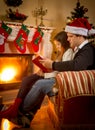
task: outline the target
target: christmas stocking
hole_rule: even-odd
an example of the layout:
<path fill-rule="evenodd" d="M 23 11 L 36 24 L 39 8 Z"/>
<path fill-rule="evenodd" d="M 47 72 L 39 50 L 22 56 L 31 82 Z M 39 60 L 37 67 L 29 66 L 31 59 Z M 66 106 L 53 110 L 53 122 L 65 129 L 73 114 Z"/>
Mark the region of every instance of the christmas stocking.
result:
<path fill-rule="evenodd" d="M 41 41 L 44 34 L 40 28 L 38 27 L 35 32 L 32 40 L 31 43 L 34 50 L 36 53 L 39 49 L 39 45 Z"/>
<path fill-rule="evenodd" d="M 14 41 L 14 43 L 16 47 L 21 53 L 25 53 L 26 49 L 26 44 L 28 37 L 29 31 L 25 25 L 22 25 L 21 29 L 20 29 L 16 38 Z"/>
<path fill-rule="evenodd" d="M 5 48 L 4 47 L 6 40 L 10 33 L 11 33 L 12 29 L 9 27 L 4 23 L 3 22 L 0 28 L 0 52 L 4 52 Z"/>

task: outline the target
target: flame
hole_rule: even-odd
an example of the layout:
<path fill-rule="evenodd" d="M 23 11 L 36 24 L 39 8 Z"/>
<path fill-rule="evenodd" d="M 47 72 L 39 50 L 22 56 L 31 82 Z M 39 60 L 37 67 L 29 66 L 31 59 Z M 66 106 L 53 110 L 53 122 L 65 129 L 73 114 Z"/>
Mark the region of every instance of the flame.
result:
<path fill-rule="evenodd" d="M 15 68 L 11 67 L 7 67 L 9 68 L 4 68 L 1 74 L 1 80 L 4 81 L 9 81 L 13 79 L 15 77 L 16 73 Z"/>
<path fill-rule="evenodd" d="M 6 83 L 11 83 L 16 82 L 21 80 L 23 76 L 25 76 L 28 72 L 28 63 L 29 65 L 28 58 L 26 57 L 0 57 L 0 82 L 1 84 Z"/>

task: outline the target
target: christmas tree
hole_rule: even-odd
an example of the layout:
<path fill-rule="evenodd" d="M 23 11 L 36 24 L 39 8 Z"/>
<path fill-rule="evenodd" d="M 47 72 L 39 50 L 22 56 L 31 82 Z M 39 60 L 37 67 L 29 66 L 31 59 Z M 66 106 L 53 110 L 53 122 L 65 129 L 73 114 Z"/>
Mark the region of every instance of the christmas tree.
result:
<path fill-rule="evenodd" d="M 71 17 L 67 17 L 67 24 L 69 24 L 73 19 L 78 18 L 87 18 L 88 19 L 90 17 L 85 16 L 85 13 L 88 12 L 88 9 L 83 6 L 82 7 L 79 0 L 78 0 L 76 4 L 76 8 L 73 9 L 75 10 L 71 12 Z"/>

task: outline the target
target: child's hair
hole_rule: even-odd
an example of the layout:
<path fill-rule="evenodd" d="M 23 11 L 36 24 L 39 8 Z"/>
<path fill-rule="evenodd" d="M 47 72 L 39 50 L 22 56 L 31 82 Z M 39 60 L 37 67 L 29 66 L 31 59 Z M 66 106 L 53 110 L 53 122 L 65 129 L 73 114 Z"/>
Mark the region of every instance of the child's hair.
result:
<path fill-rule="evenodd" d="M 57 33 L 54 38 L 54 40 L 55 40 L 59 41 L 66 51 L 70 46 L 69 43 L 67 40 L 67 33 L 64 31 L 60 31 L 62 32 Z"/>

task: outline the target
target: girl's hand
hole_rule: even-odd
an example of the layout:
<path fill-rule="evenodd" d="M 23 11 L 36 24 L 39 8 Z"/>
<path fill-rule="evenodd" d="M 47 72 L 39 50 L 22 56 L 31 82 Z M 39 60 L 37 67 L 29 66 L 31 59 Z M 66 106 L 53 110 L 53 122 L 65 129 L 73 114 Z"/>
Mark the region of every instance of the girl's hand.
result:
<path fill-rule="evenodd" d="M 40 69 L 37 73 L 38 75 L 43 76 L 44 76 L 44 72 Z"/>

